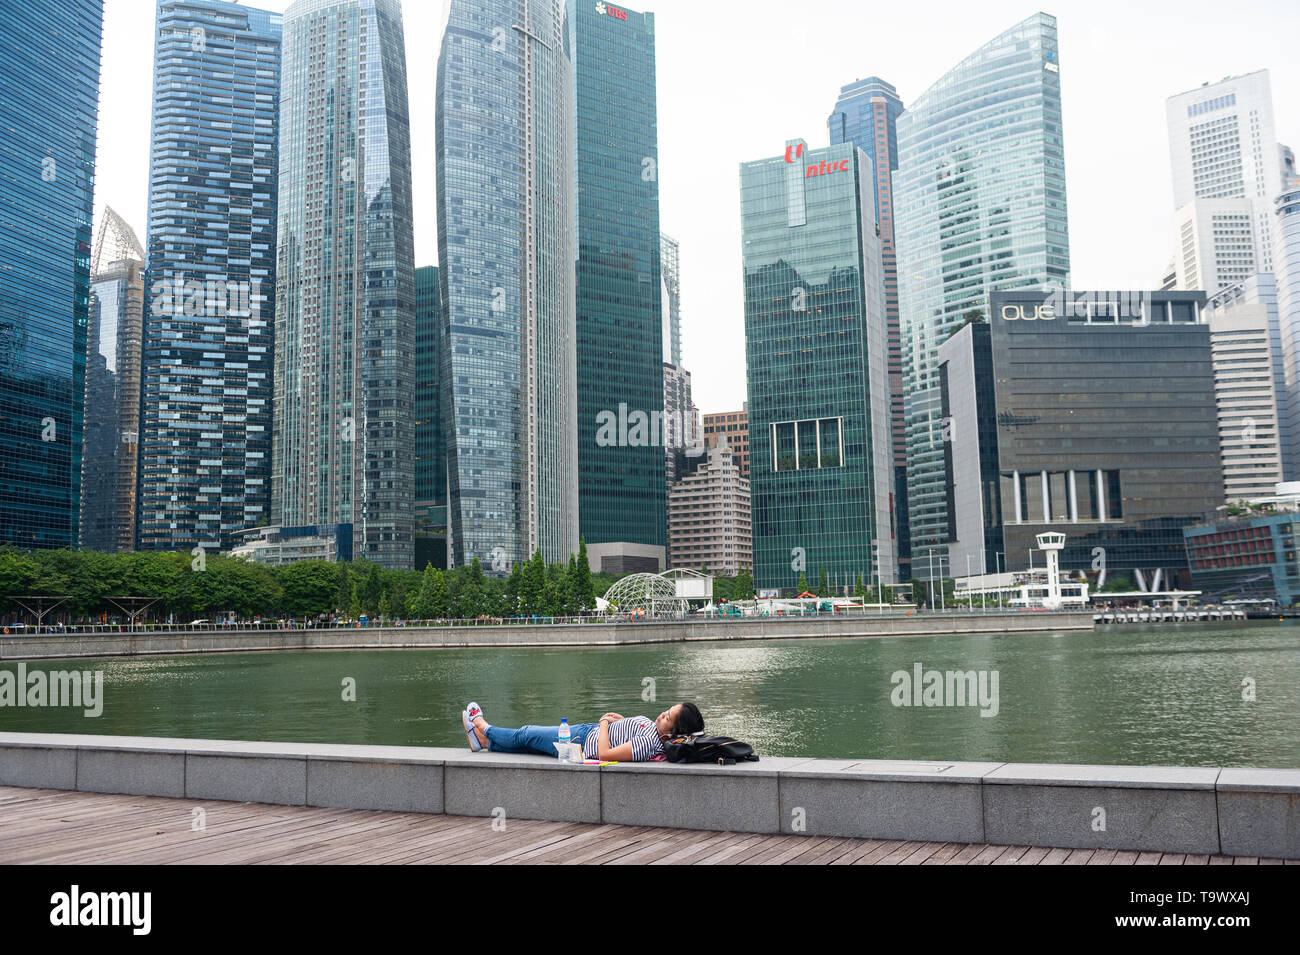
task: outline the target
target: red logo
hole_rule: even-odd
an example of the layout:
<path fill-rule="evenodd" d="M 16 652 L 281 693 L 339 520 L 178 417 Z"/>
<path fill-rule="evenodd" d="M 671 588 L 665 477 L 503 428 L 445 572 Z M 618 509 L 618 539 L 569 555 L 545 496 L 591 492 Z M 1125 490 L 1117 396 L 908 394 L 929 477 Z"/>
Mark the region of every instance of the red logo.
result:
<path fill-rule="evenodd" d="M 599 14 L 606 14 L 617 19 L 624 21 L 628 21 L 628 15 L 626 11 L 611 5 L 606 4 L 602 2 L 597 2 L 595 11 Z"/>
<path fill-rule="evenodd" d="M 785 162 L 792 164 L 795 158 L 801 157 L 804 144 L 800 143 L 793 146 L 787 146 L 785 153 Z M 792 149 L 794 150 L 792 158 Z"/>
<path fill-rule="evenodd" d="M 837 162 L 828 163 L 823 161 L 818 164 L 807 166 L 805 178 L 832 173 L 839 171 L 847 171 L 849 167 L 849 159 L 846 158 Z"/>

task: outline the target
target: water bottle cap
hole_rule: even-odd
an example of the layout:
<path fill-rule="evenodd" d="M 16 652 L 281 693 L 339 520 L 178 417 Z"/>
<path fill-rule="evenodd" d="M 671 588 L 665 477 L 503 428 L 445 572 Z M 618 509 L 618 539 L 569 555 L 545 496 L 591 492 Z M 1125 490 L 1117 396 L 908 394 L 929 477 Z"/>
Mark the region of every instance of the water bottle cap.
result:
<path fill-rule="evenodd" d="M 567 718 L 562 718 L 562 724 L 567 724 Z"/>

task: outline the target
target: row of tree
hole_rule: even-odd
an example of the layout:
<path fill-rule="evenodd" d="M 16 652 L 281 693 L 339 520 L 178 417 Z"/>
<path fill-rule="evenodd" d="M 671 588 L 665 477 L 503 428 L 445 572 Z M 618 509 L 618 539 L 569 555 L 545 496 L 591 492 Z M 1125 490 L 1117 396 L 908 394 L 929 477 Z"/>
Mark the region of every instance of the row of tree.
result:
<path fill-rule="evenodd" d="M 156 552 L 113 554 L 85 551 L 0 549 L 0 611 L 6 620 L 27 619 L 26 608 L 65 598 L 46 621 L 123 620 L 127 608 L 138 608 L 142 602 L 122 598 L 152 598 L 140 621 L 211 619 L 232 615 L 242 619 L 320 616 L 425 619 L 526 615 L 574 615 L 595 609 L 595 600 L 617 579 L 615 575 L 591 574 L 584 541 L 566 564 L 547 565 L 538 553 L 504 579 L 487 576 L 477 560 L 470 566 L 452 569 L 388 570 L 365 560 L 348 562 L 302 561 L 275 567 L 220 555 L 191 559 L 189 554 Z"/>

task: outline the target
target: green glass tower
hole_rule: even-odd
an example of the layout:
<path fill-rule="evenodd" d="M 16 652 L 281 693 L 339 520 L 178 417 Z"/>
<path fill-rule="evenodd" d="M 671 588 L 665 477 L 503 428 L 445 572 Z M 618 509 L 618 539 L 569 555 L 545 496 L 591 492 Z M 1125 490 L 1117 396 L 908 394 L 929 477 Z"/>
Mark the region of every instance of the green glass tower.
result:
<path fill-rule="evenodd" d="M 439 272 L 435 265 L 415 269 L 415 439 L 414 462 L 415 499 L 415 567 L 421 569 L 431 562 L 438 567 L 446 567 L 446 464 L 440 396 L 440 381 L 443 374 L 443 362 Z"/>
<path fill-rule="evenodd" d="M 782 156 L 741 165 L 741 188 L 754 576 L 756 587 L 795 590 L 802 574 L 814 586 L 824 572 L 830 586 L 852 586 L 860 574 L 864 582 L 897 580 L 897 530 L 893 521 L 893 488 L 886 313 L 880 239 L 874 213 L 874 175 L 870 157 L 849 142 L 811 151 L 802 140 L 793 140 Z"/>
<path fill-rule="evenodd" d="M 645 554 L 645 545 L 666 551 L 666 504 L 663 413 L 662 338 L 655 44 L 654 16 L 602 3 L 568 0 L 566 36 L 572 61 L 576 126 L 576 325 L 578 413 L 579 519 L 582 538 L 599 553 L 623 551 Z"/>

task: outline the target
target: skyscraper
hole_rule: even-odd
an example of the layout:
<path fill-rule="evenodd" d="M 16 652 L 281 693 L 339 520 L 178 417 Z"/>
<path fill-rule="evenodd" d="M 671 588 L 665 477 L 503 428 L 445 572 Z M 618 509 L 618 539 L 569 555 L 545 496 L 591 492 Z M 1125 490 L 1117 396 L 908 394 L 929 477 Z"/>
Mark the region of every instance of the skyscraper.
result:
<path fill-rule="evenodd" d="M 135 545 L 136 507 L 144 290 L 144 252 L 135 233 L 111 207 L 105 207 L 96 238 L 91 269 L 91 298 L 87 335 L 85 403 L 85 433 L 80 510 L 80 545 L 84 548 L 110 552 L 132 551 Z"/>
<path fill-rule="evenodd" d="M 858 578 L 888 582 L 897 580 L 896 531 L 892 518 L 893 479 L 887 371 L 887 335 L 880 248 L 874 217 L 874 177 L 871 159 L 850 143 L 810 151 L 801 139 L 788 142 L 784 156 L 741 164 L 741 191 L 754 579 L 757 587 L 797 588 L 801 573 L 814 582 L 824 570 L 833 586 L 852 586 Z"/>
<path fill-rule="evenodd" d="M 0 12 L 0 219 L 4 239 L 0 240 L 0 542 L 27 547 L 72 547 L 77 543 L 81 470 L 86 334 L 90 295 L 92 208 L 103 4 L 97 0 L 42 0 L 31 3 L 6 5 Z"/>
<path fill-rule="evenodd" d="M 681 366 L 681 299 L 680 246 L 678 241 L 665 234 L 661 234 L 661 269 L 663 284 L 664 321 L 663 326 L 664 340 L 663 361 L 674 366 Z"/>
<path fill-rule="evenodd" d="M 281 136 L 277 256 L 273 524 L 285 527 L 335 527 L 351 536 L 353 557 L 369 559 L 391 569 L 413 566 L 415 302 L 409 125 L 402 16 L 398 0 L 297 0 L 285 14 L 280 108 Z"/>
<path fill-rule="evenodd" d="M 1294 179 L 1275 201 L 1275 221 L 1273 225 L 1272 244 L 1275 251 L 1276 307 L 1280 328 L 1285 397 L 1280 407 L 1284 470 L 1291 469 L 1286 475 L 1288 480 L 1300 479 L 1300 456 L 1300 179 Z"/>
<path fill-rule="evenodd" d="M 585 0 L 568 0 L 566 22 L 574 91 L 577 260 L 575 285 L 578 412 L 579 525 L 589 551 L 598 546 L 603 554 L 656 548 L 661 567 L 667 555 L 660 251 L 654 15 Z M 630 420 L 646 419 L 645 429 L 620 434 L 617 424 L 622 408 Z"/>
<path fill-rule="evenodd" d="M 874 208 L 881 241 L 881 256 L 885 288 L 892 443 L 894 462 L 894 499 L 899 537 L 898 544 L 900 575 L 905 578 L 910 577 L 910 538 L 907 519 L 907 477 L 901 342 L 899 320 L 897 261 L 894 230 L 893 173 L 898 167 L 897 117 L 903 112 L 903 104 L 893 85 L 875 76 L 843 86 L 828 123 L 831 144 L 849 142 L 861 149 L 872 159 L 874 170 Z"/>
<path fill-rule="evenodd" d="M 992 291 L 1069 285 L 1069 255 L 1056 18 L 1040 12 L 1008 29 L 971 54 L 914 101 L 898 119 L 899 167 L 892 182 L 895 206 L 908 463 L 908 503 L 914 579 L 928 576 L 928 552 L 949 540 L 937 351 L 954 328 L 976 312 L 985 315 Z"/>
<path fill-rule="evenodd" d="M 278 99 L 281 15 L 220 0 L 158 0 L 156 20 L 144 318 L 138 521 L 138 547 L 148 550 L 228 549 L 241 529 L 267 524 L 270 515 L 273 333 L 276 235 Z"/>
<path fill-rule="evenodd" d="M 1210 296 L 1257 273 L 1273 272 L 1272 233 L 1273 201 L 1284 186 L 1288 149 L 1276 142 L 1269 73 L 1263 69 L 1169 97 L 1166 104 L 1174 192 L 1175 226 L 1179 246 L 1175 257 L 1179 289 L 1204 289 Z"/>
<path fill-rule="evenodd" d="M 479 557 L 491 572 L 503 574 L 537 550 L 548 561 L 565 561 L 578 547 L 578 500 L 574 258 L 573 85 L 561 3 L 509 0 L 450 0 L 438 63 L 435 113 L 439 257 L 449 370 L 443 392 L 448 446 L 450 564 L 461 566 Z"/>
<path fill-rule="evenodd" d="M 441 319 L 439 271 L 434 265 L 415 269 L 415 377 L 414 410 L 415 417 L 414 490 L 415 521 L 414 526 L 415 568 L 421 569 L 431 562 L 437 567 L 446 566 L 446 461 L 440 400 L 444 358 L 441 343 L 444 330 Z"/>

